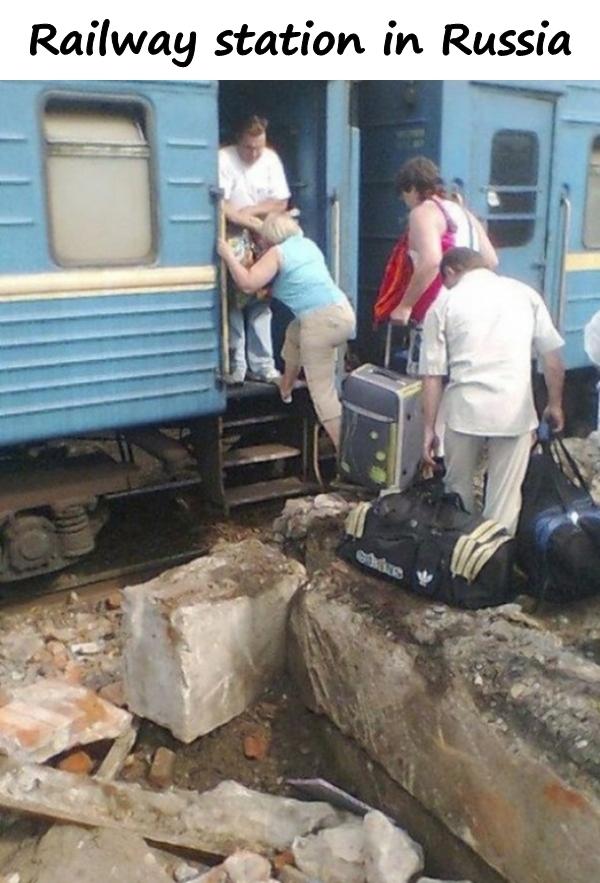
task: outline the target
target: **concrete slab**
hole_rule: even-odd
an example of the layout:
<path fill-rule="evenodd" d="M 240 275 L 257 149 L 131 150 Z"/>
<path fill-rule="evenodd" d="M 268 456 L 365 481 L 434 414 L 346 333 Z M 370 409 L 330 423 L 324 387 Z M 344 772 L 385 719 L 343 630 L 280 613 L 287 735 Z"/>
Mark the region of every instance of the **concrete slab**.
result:
<path fill-rule="evenodd" d="M 21 765 L 0 757 L 0 807 L 13 811 L 93 827 L 115 829 L 136 833 L 156 843 L 185 847 L 202 853 L 227 856 L 239 848 L 269 854 L 288 849 L 295 838 L 328 827 L 339 825 L 343 817 L 326 803 L 301 801 L 253 791 L 235 782 L 223 781 L 214 789 L 201 793 L 173 788 L 163 792 L 155 792 L 133 784 L 101 781 L 34 764 Z"/>
<path fill-rule="evenodd" d="M 178 739 L 187 742 L 207 733 L 238 715 L 264 691 L 283 667 L 285 658 L 285 634 L 289 602 L 306 577 L 303 565 L 287 558 L 277 549 L 253 539 L 236 544 L 225 545 L 211 555 L 174 569 L 144 585 L 125 589 L 123 602 L 125 635 L 124 658 L 124 683 L 128 707 L 138 714 L 169 728 Z"/>
<path fill-rule="evenodd" d="M 583 645 L 573 639 L 575 613 L 550 611 L 546 622 L 514 605 L 489 611 L 457 612 L 442 606 L 430 606 L 400 590 L 337 564 L 315 574 L 309 586 L 296 597 L 291 618 L 290 663 L 308 706 L 328 716 L 341 731 L 355 739 L 386 772 L 511 883 L 586 883 L 600 878 L 600 667 L 591 657 L 598 650 L 591 636 L 597 632 L 598 604 L 582 607 L 578 622 L 586 622 L 587 638 Z"/>

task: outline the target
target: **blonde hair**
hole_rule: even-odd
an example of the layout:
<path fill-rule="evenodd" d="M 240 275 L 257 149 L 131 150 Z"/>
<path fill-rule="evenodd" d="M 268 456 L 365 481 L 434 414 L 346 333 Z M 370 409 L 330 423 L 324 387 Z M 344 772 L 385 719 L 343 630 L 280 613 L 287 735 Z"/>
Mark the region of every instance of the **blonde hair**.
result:
<path fill-rule="evenodd" d="M 261 237 L 272 245 L 276 245 L 281 243 L 287 239 L 298 234 L 302 235 L 302 230 L 299 224 L 286 212 L 272 213 L 267 216 L 263 222 L 259 232 Z"/>

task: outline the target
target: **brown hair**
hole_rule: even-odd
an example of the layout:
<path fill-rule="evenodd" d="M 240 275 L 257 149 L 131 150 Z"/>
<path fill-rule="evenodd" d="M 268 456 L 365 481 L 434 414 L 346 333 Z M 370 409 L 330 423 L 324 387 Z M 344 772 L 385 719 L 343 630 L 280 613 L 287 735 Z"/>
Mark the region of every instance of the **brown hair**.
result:
<path fill-rule="evenodd" d="M 446 195 L 442 179 L 438 168 L 434 162 L 424 156 L 419 156 L 406 161 L 401 167 L 396 176 L 396 190 L 400 196 L 404 193 L 414 188 L 422 199 L 429 198 L 436 195 L 442 197 Z"/>
<path fill-rule="evenodd" d="M 481 254 L 467 247 L 456 247 L 447 251 L 443 256 L 440 266 L 440 273 L 443 279 L 446 271 L 450 269 L 457 273 L 482 268 L 487 268 L 487 264 Z"/>
<path fill-rule="evenodd" d="M 255 137 L 266 133 L 268 126 L 268 120 L 265 118 L 255 114 L 253 114 L 240 121 L 236 128 L 235 132 L 237 141 L 241 140 L 242 137 L 247 134 Z"/>

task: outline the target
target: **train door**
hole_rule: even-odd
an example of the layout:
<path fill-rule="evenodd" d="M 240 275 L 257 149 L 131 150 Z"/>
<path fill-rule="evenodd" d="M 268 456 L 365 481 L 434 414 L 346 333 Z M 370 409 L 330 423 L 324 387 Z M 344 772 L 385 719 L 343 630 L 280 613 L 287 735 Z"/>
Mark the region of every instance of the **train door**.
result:
<path fill-rule="evenodd" d="M 539 290 L 543 290 L 545 276 L 548 205 L 550 182 L 554 105 L 549 99 L 512 90 L 473 86 L 474 103 L 472 117 L 476 121 L 471 134 L 469 179 L 467 187 L 470 203 L 479 216 L 487 220 L 489 236 L 499 251 L 501 272 L 518 278 Z"/>
<path fill-rule="evenodd" d="M 359 156 L 358 143 L 358 128 L 352 125 L 350 84 L 344 81 L 222 81 L 219 87 L 219 101 L 221 144 L 232 143 L 236 126 L 243 117 L 256 113 L 269 119 L 268 141 L 282 158 L 291 192 L 290 206 L 299 209 L 300 223 L 306 235 L 315 240 L 325 253 L 332 274 L 354 302 L 356 296 Z M 279 352 L 284 330 L 290 315 L 285 308 L 274 303 L 274 352 Z"/>

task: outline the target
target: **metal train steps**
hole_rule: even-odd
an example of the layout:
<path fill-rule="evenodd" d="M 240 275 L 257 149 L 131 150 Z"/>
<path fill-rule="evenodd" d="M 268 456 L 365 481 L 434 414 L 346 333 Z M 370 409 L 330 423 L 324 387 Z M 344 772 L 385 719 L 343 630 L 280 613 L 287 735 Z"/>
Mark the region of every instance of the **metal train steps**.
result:
<path fill-rule="evenodd" d="M 283 413 L 275 413 L 239 418 L 223 418 L 223 429 L 250 427 L 261 424 L 271 423 L 285 421 L 290 419 L 290 411 Z"/>
<path fill-rule="evenodd" d="M 277 443 L 270 443 L 266 444 L 258 444 L 229 450 L 225 455 L 223 463 L 225 468 L 254 464 L 293 458 L 301 455 L 301 451 L 299 448 Z"/>
<path fill-rule="evenodd" d="M 253 484 L 225 489 L 225 496 L 227 504 L 231 508 L 251 503 L 306 494 L 314 493 L 317 487 L 314 483 L 309 483 L 296 476 L 286 478 L 260 482 Z"/>

